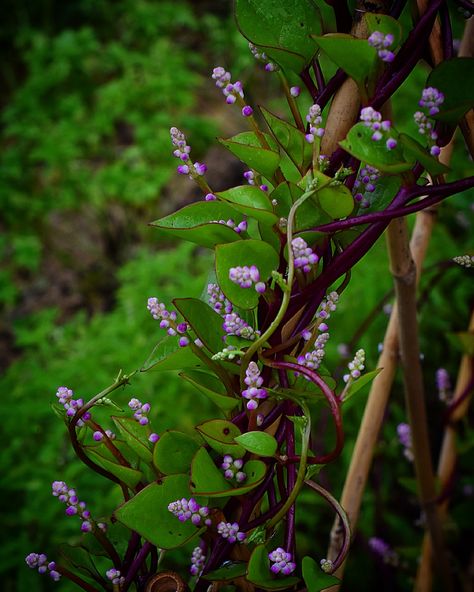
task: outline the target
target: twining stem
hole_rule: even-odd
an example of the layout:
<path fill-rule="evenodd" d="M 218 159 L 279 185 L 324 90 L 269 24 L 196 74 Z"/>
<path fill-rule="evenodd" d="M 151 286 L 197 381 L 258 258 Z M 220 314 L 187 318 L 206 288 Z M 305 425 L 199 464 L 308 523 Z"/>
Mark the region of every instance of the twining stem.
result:
<path fill-rule="evenodd" d="M 79 587 L 88 592 L 99 592 L 98 589 L 93 586 L 63 566 L 58 564 L 55 569 L 59 573 L 63 576 L 66 577 L 73 582 Z"/>
<path fill-rule="evenodd" d="M 343 542 L 339 551 L 339 554 L 333 562 L 333 572 L 342 564 L 349 550 L 350 546 L 351 534 L 349 521 L 346 513 L 343 508 L 331 493 L 318 484 L 309 479 L 305 480 L 305 484 L 309 486 L 323 497 L 333 508 L 336 512 L 342 526 L 343 532 Z"/>

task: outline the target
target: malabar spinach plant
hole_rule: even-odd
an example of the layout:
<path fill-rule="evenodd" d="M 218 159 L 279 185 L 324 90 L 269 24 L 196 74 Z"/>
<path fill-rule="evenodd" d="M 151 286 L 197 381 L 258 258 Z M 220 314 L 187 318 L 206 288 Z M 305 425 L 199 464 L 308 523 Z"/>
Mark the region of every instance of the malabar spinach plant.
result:
<path fill-rule="evenodd" d="M 178 173 L 189 177 L 202 190 L 202 199 L 152 223 L 158 231 L 214 251 L 214 264 L 200 298 L 178 298 L 167 308 L 158 295 L 148 298 L 148 309 L 162 336 L 140 372 L 176 370 L 220 411 L 188 432 L 172 429 L 156 434 L 149 419 L 151 404 L 160 406 L 159 392 L 151 403 L 132 397 L 125 413 L 112 398 L 114 392 L 131 382 L 138 369 L 126 375 L 121 370 L 112 385 L 85 402 L 66 386 L 58 387 L 55 411 L 64 419 L 75 453 L 87 467 L 114 483 L 122 498 L 108 520 L 98 518 L 86 504 L 87 494 L 60 480 L 52 483 L 52 493 L 85 535 L 79 545 L 63 549 L 60 561 L 51 561 L 43 552 L 27 555 L 27 565 L 56 580 L 66 576 L 84 590 L 282 590 L 318 591 L 339 583 L 334 574 L 345 560 L 351 541 L 350 523 L 338 500 L 316 480 L 324 465 L 337 462 L 344 445 L 344 404 L 363 386 L 372 380 L 381 369 L 364 373 L 365 351 L 357 350 L 343 377 L 324 356 L 332 322 L 338 321 L 337 304 L 350 280 L 351 270 L 393 221 L 474 186 L 474 177 L 444 182 L 449 169 L 437 159 L 459 124 L 466 131 L 465 114 L 473 107 L 474 59 L 455 56 L 446 1 L 433 0 L 424 11 L 413 11 L 412 27 L 403 31 L 398 19 L 406 2 L 359 3 L 352 15 L 345 2 L 235 0 L 236 23 L 268 75 L 279 76 L 291 121 L 248 102 L 243 84 L 221 65 L 214 68 L 211 76 L 229 108 L 240 110 L 245 131 L 220 143 L 248 167 L 241 185 L 216 193 L 206 180 L 206 164 L 194 161 L 184 131 L 170 127 L 173 155 L 179 160 Z M 340 520 L 342 541 L 335 558 L 300 556 L 295 521 L 299 494 L 305 488 L 322 497 Z M 390 99 L 421 59 L 431 67 L 418 103 L 412 107 L 419 134 L 413 138 L 390 119 Z M 191 542 L 194 546 L 187 573 L 176 573 L 167 564 L 167 552 Z M 442 60 L 428 57 L 429 39 L 438 18 L 441 22 Z M 315 436 L 324 410 L 331 415 L 333 434 L 331 444 Z M 337 25 L 337 34 L 331 33 L 322 15 Z M 102 421 L 103 409 L 112 409 L 110 420 Z M 462 2 L 463 10 L 472 12 L 472 5 Z M 335 73 L 327 80 L 328 63 Z M 402 436 L 409 441 L 408 425 Z"/>

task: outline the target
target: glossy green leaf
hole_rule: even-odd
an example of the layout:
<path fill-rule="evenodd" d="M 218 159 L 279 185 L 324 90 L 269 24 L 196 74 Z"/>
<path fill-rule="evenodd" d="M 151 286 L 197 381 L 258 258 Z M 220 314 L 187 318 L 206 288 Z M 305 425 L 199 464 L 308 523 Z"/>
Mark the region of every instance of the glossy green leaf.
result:
<path fill-rule="evenodd" d="M 382 176 L 377 181 L 374 192 L 370 193 L 367 192 L 364 194 L 371 204 L 360 212 L 364 214 L 385 209 L 393 199 L 400 189 L 401 181 L 399 176 Z M 364 228 L 361 225 L 359 229 Z"/>
<path fill-rule="evenodd" d="M 402 36 L 402 30 L 401 26 L 397 20 L 390 16 L 371 12 L 366 12 L 363 17 L 367 25 L 367 29 L 370 34 L 376 31 L 383 33 L 385 35 L 390 34 L 394 36 L 394 41 L 392 45 L 389 49 L 392 51 L 400 44 Z"/>
<path fill-rule="evenodd" d="M 99 451 L 100 447 L 83 447 L 88 457 L 128 486 L 132 489 L 140 482 L 143 476 L 142 472 L 136 469 L 130 467 L 124 466 L 106 458 Z"/>
<path fill-rule="evenodd" d="M 162 371 L 179 370 L 185 368 L 202 367 L 203 363 L 193 353 L 189 347 L 180 347 L 176 336 L 165 336 L 155 347 L 141 369 L 144 372 L 154 369 Z"/>
<path fill-rule="evenodd" d="M 426 87 L 434 87 L 443 93 L 445 98 L 443 103 L 441 104 L 439 113 L 434 116 L 435 119 L 452 124 L 456 124 L 467 111 L 474 107 L 474 58 L 470 57 L 459 57 L 453 59 L 441 62 L 430 74 L 426 83 Z"/>
<path fill-rule="evenodd" d="M 254 287 L 246 288 L 242 288 L 229 279 L 229 270 L 234 267 L 241 266 L 248 266 L 257 265 L 260 273 L 260 281 L 265 282 L 270 278 L 272 270 L 278 269 L 279 259 L 277 252 L 269 245 L 265 241 L 251 240 L 240 241 L 238 245 L 229 244 L 216 246 L 216 274 L 218 283 L 226 297 L 236 306 L 243 309 L 248 310 L 257 306 L 260 295 L 255 291 Z"/>
<path fill-rule="evenodd" d="M 195 454 L 192 460 L 191 467 L 191 479 L 190 483 L 191 491 L 196 494 L 210 496 L 214 492 L 226 492 L 233 488 L 228 479 L 225 479 L 223 473 L 217 466 L 207 451 L 204 447 L 200 447 Z"/>
<path fill-rule="evenodd" d="M 222 327 L 223 323 L 222 317 L 218 314 L 207 304 L 201 300 L 193 298 L 181 298 L 172 300 L 174 305 L 193 329 L 197 336 L 202 342 L 213 354 L 223 349 L 223 343 L 224 331 Z"/>
<path fill-rule="evenodd" d="M 369 45 L 366 39 L 359 39 L 350 35 L 335 33 L 314 38 L 319 46 L 334 63 L 345 71 L 358 85 L 363 87 L 366 81 L 378 64 L 377 50 Z"/>
<path fill-rule="evenodd" d="M 242 457 L 245 453 L 245 449 L 234 441 L 234 438 L 241 434 L 239 428 L 229 421 L 220 419 L 216 419 L 201 423 L 195 428 L 213 450 L 222 455 L 229 454 L 236 458 Z"/>
<path fill-rule="evenodd" d="M 217 194 L 221 199 L 231 204 L 235 209 L 244 214 L 253 218 L 258 221 L 268 225 L 275 225 L 278 221 L 278 217 L 274 214 L 272 205 L 267 193 L 263 191 L 256 185 L 245 185 L 235 187 Z"/>
<path fill-rule="evenodd" d="M 92 557 L 90 552 L 81 545 L 72 545 L 65 543 L 60 545 L 59 549 L 57 551 L 58 562 L 60 565 L 64 565 L 70 570 L 88 581 L 92 584 L 97 582 L 98 579 L 103 581 L 105 585 L 106 582 L 102 575 L 98 570 Z"/>
<path fill-rule="evenodd" d="M 344 403 L 348 400 L 362 388 L 366 385 L 373 381 L 378 374 L 384 369 L 378 368 L 374 370 L 364 374 L 356 380 L 352 381 L 348 388 L 347 392 L 344 398 Z"/>
<path fill-rule="evenodd" d="M 267 123 L 275 138 L 297 167 L 304 169 L 308 166 L 312 159 L 312 145 L 307 142 L 305 138 L 305 134 L 297 128 L 263 108 L 261 110 Z"/>
<path fill-rule="evenodd" d="M 224 413 L 228 413 L 238 405 L 240 401 L 233 397 L 226 395 L 221 381 L 213 375 L 204 372 L 196 371 L 189 371 L 180 373 L 180 376 L 192 384 L 210 400 L 220 408 Z"/>
<path fill-rule="evenodd" d="M 265 177 L 271 179 L 279 165 L 281 156 L 276 148 L 272 149 L 272 145 L 268 135 L 265 136 L 271 148 L 263 148 L 253 132 L 245 132 L 228 139 L 219 139 L 220 143 L 225 147 L 250 168 L 261 174 Z"/>
<path fill-rule="evenodd" d="M 433 176 L 443 174 L 448 172 L 449 168 L 430 154 L 427 148 L 423 146 L 416 140 L 405 134 L 400 134 L 399 141 L 403 151 L 406 160 L 416 160 Z"/>
<path fill-rule="evenodd" d="M 375 167 L 380 171 L 390 174 L 397 174 L 411 169 L 414 165 L 414 160 L 408 161 L 405 158 L 399 145 L 394 150 L 388 150 L 384 140 L 377 141 L 373 141 L 371 137 L 373 133 L 370 127 L 366 126 L 361 122 L 353 126 L 347 135 L 347 138 L 339 143 L 342 148 L 360 160 Z M 395 132 L 391 136 L 396 136 Z"/>
<path fill-rule="evenodd" d="M 245 576 L 247 572 L 247 564 L 243 562 L 227 562 L 221 567 L 206 574 L 202 576 L 205 580 L 212 581 L 231 581 L 241 577 Z"/>
<path fill-rule="evenodd" d="M 270 457 L 274 455 L 278 446 L 276 439 L 268 433 L 260 431 L 251 431 L 236 437 L 235 441 L 241 445 L 248 451 L 252 453 L 257 454 L 260 456 L 266 456 Z"/>
<path fill-rule="evenodd" d="M 166 475 L 185 473 L 190 470 L 192 460 L 199 447 L 199 444 L 196 439 L 182 432 L 172 430 L 168 430 L 163 433 L 154 448 L 153 455 L 153 462 L 157 469 Z"/>
<path fill-rule="evenodd" d="M 337 584 L 341 581 L 333 575 L 323 572 L 315 560 L 308 556 L 305 556 L 302 561 L 302 568 L 303 576 L 308 592 L 318 592 Z"/>
<path fill-rule="evenodd" d="M 161 549 L 172 549 L 182 546 L 202 531 L 189 521 L 182 522 L 168 510 L 168 506 L 171 502 L 184 498 L 190 498 L 189 481 L 189 475 L 172 475 L 149 485 L 143 489 L 130 500 L 119 507 L 114 514 L 116 519 L 132 530 L 137 532 L 147 540 Z M 207 498 L 195 498 L 200 505 L 207 505 Z"/>
<path fill-rule="evenodd" d="M 332 187 L 325 187 L 318 191 L 316 195 L 320 205 L 324 212 L 334 219 L 343 218 L 348 216 L 351 214 L 354 207 L 354 202 L 351 191 L 344 185 L 339 185 Z"/>
<path fill-rule="evenodd" d="M 249 561 L 247 579 L 258 587 L 268 590 L 288 590 L 299 582 L 299 578 L 292 576 L 283 577 L 279 576 L 272 577 L 270 569 L 270 563 L 268 557 L 268 549 L 263 545 L 258 545 L 254 550 Z"/>
<path fill-rule="evenodd" d="M 281 0 L 235 0 L 235 13 L 237 24 L 242 34 L 255 45 L 263 46 L 266 54 L 281 66 L 299 73 L 315 54 L 317 47 L 310 36 L 321 34 L 321 24 L 319 11 L 315 2 L 308 0 L 293 0 L 289 2 L 281 2 Z"/>
<path fill-rule="evenodd" d="M 133 419 L 129 418 L 111 416 L 112 419 L 119 430 L 120 434 L 127 444 L 141 459 L 147 463 L 150 463 L 152 459 L 152 453 L 149 446 L 148 435 L 148 430 L 146 426 L 142 426 L 139 422 Z"/>
<path fill-rule="evenodd" d="M 239 234 L 225 224 L 218 223 L 219 220 L 227 220 L 232 219 L 237 224 L 243 220 L 236 211 L 227 204 L 216 201 L 210 202 L 201 201 L 184 207 L 169 215 L 150 224 L 166 234 L 170 234 L 208 248 L 212 248 L 217 244 L 241 240 Z"/>

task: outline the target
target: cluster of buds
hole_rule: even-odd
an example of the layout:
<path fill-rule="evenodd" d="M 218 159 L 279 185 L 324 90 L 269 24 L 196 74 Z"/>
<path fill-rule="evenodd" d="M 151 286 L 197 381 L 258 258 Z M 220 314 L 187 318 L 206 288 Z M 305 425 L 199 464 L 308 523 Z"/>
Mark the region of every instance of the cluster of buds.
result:
<path fill-rule="evenodd" d="M 322 119 L 321 113 L 322 113 L 320 106 L 317 104 L 313 104 L 310 108 L 306 120 L 309 125 L 309 133 L 305 137 L 307 142 L 313 143 L 316 137 L 321 138 L 324 134 L 324 128 L 321 127 Z"/>
<path fill-rule="evenodd" d="M 212 77 L 216 82 L 216 86 L 221 89 L 226 99 L 226 104 L 234 104 L 237 100 L 242 106 L 242 115 L 245 117 L 250 117 L 253 113 L 253 108 L 245 104 L 244 99 L 244 93 L 241 81 L 231 82 L 231 74 L 222 67 L 218 66 L 213 69 Z"/>
<path fill-rule="evenodd" d="M 380 176 L 380 172 L 376 168 L 369 165 L 365 165 L 360 170 L 354 185 L 354 199 L 359 202 L 361 207 L 369 207 L 369 201 L 363 197 L 365 193 L 373 193 L 375 190 L 375 184 Z"/>
<path fill-rule="evenodd" d="M 90 511 L 86 509 L 86 504 L 78 499 L 75 489 L 69 489 L 67 485 L 64 481 L 54 481 L 52 484 L 52 495 L 56 497 L 67 506 L 65 512 L 67 516 L 78 516 L 82 519 L 81 530 L 83 532 L 90 532 L 93 528 Z M 96 525 L 102 530 L 106 531 L 106 526 L 103 522 Z"/>
<path fill-rule="evenodd" d="M 400 444 L 404 447 L 404 455 L 411 463 L 414 459 L 412 444 L 412 440 L 411 429 L 408 423 L 400 423 L 397 427 L 397 432 Z"/>
<path fill-rule="evenodd" d="M 255 330 L 245 321 L 241 318 L 235 313 L 225 314 L 224 319 L 223 328 L 227 335 L 235 335 L 242 338 L 253 341 L 261 333 Z"/>
<path fill-rule="evenodd" d="M 299 356 L 297 360 L 299 364 L 307 368 L 314 370 L 318 369 L 325 355 L 325 346 L 329 338 L 329 332 L 324 332 L 319 335 L 316 340 L 314 344 L 314 349 L 304 355 Z"/>
<path fill-rule="evenodd" d="M 243 471 L 241 471 L 244 463 L 242 459 L 233 459 L 233 457 L 229 455 L 225 455 L 222 462 L 221 467 L 224 472 L 224 477 L 229 480 L 235 479 L 236 483 L 241 483 L 246 480 L 247 476 Z"/>
<path fill-rule="evenodd" d="M 246 537 L 245 533 L 244 533 L 239 530 L 239 526 L 237 522 L 231 523 L 221 521 L 217 526 L 217 531 L 223 538 L 228 540 L 229 543 L 242 542 L 244 541 Z"/>
<path fill-rule="evenodd" d="M 232 219 L 228 219 L 227 221 L 223 219 L 220 220 L 209 221 L 211 222 L 209 223 L 216 223 L 228 226 L 232 229 L 238 234 L 247 230 L 248 224 L 246 220 L 244 220 L 236 225 L 235 221 Z"/>
<path fill-rule="evenodd" d="M 47 556 L 44 554 L 31 553 L 26 556 L 25 561 L 29 568 L 38 570 L 38 573 L 42 574 L 49 573 L 50 577 L 55 581 L 57 581 L 61 578 L 61 574 L 56 570 L 56 565 L 54 561 L 48 562 Z"/>
<path fill-rule="evenodd" d="M 198 546 L 194 548 L 192 553 L 191 560 L 190 573 L 194 576 L 198 576 L 201 574 L 205 564 L 206 556 L 202 548 Z"/>
<path fill-rule="evenodd" d="M 283 548 L 279 547 L 267 555 L 272 564 L 270 570 L 275 574 L 279 574 L 288 575 L 294 571 L 297 565 L 292 561 L 292 556 L 290 552 L 286 552 Z"/>
<path fill-rule="evenodd" d="M 391 548 L 389 544 L 382 539 L 378 537 L 371 537 L 368 542 L 370 549 L 377 555 L 382 558 L 383 562 L 393 566 L 397 566 L 399 562 L 398 554 Z"/>
<path fill-rule="evenodd" d="M 180 347 L 184 347 L 189 344 L 189 339 L 184 334 L 188 329 L 187 323 L 177 323 L 177 315 L 175 311 L 168 311 L 164 303 L 160 303 L 156 297 L 150 297 L 147 302 L 147 308 L 150 312 L 153 318 L 160 321 L 160 328 L 166 329 L 168 335 L 173 336 L 180 335 L 179 342 Z"/>
<path fill-rule="evenodd" d="M 253 286 L 258 293 L 263 293 L 266 289 L 265 283 L 260 281 L 260 274 L 259 269 L 254 265 L 249 266 L 242 266 L 234 267 L 229 269 L 229 279 L 240 287 L 243 288 L 249 288 Z"/>
<path fill-rule="evenodd" d="M 462 256 L 457 256 L 453 258 L 453 261 L 459 265 L 468 268 L 474 267 L 474 256 L 466 255 L 460 255 Z"/>
<path fill-rule="evenodd" d="M 249 185 L 255 185 L 255 174 L 252 170 L 248 170 L 243 173 L 243 175 Z M 263 191 L 268 191 L 268 185 L 264 184 L 262 184 L 258 187 Z"/>
<path fill-rule="evenodd" d="M 209 518 L 209 508 L 206 506 L 200 506 L 193 497 L 188 500 L 185 498 L 181 498 L 183 499 L 172 502 L 168 505 L 168 510 L 182 522 L 189 520 L 196 526 L 199 526 L 203 520 L 206 525 L 212 524 Z"/>
<path fill-rule="evenodd" d="M 66 412 L 66 417 L 72 418 L 76 413 L 84 404 L 83 399 L 73 399 L 74 392 L 66 387 L 63 386 L 58 388 L 56 395 L 60 404 L 62 404 Z M 91 412 L 85 412 L 77 423 L 76 425 L 80 427 L 84 426 L 86 421 L 88 421 L 91 417 Z"/>
<path fill-rule="evenodd" d="M 437 89 L 433 87 L 429 87 L 424 89 L 423 89 L 421 98 L 419 102 L 420 106 L 428 110 L 428 114 L 432 116 L 436 115 L 439 111 L 439 107 L 444 101 L 444 94 Z"/>
<path fill-rule="evenodd" d="M 218 285 L 219 284 L 210 283 L 207 287 L 208 300 L 210 304 L 214 311 L 221 315 L 228 314 L 232 313 L 233 307 L 231 302 L 227 299 Z"/>
<path fill-rule="evenodd" d="M 99 442 L 103 440 L 103 438 L 106 437 L 111 440 L 115 439 L 116 437 L 115 433 L 114 433 L 110 430 L 105 430 L 105 436 L 103 432 L 98 430 L 97 430 L 93 432 L 93 437 L 94 441 Z"/>
<path fill-rule="evenodd" d="M 331 313 L 335 311 L 337 307 L 337 303 L 339 299 L 339 294 L 335 291 L 331 291 L 327 296 L 321 303 L 318 309 L 317 316 L 321 319 L 326 320 L 330 317 Z"/>
<path fill-rule="evenodd" d="M 294 264 L 295 268 L 304 270 L 302 272 L 308 273 L 311 271 L 312 267 L 318 263 L 319 258 L 306 243 L 303 238 L 297 237 L 292 240 L 291 243 L 294 259 Z"/>
<path fill-rule="evenodd" d="M 434 124 L 429 118 L 437 114 L 440 106 L 444 101 L 444 95 L 434 87 L 428 87 L 423 90 L 419 105 L 428 112 L 418 111 L 414 112 L 414 120 L 418 127 L 418 132 L 427 138 L 431 155 L 437 157 L 440 153 L 440 147 L 436 143 L 438 136 L 437 132 L 434 129 Z"/>
<path fill-rule="evenodd" d="M 258 406 L 258 401 L 267 398 L 268 394 L 265 388 L 261 388 L 263 383 L 263 379 L 260 375 L 260 371 L 256 363 L 252 361 L 246 369 L 246 376 L 244 381 L 248 388 L 242 391 L 242 396 L 248 400 L 247 405 L 247 409 L 252 410 L 256 409 Z"/>
<path fill-rule="evenodd" d="M 359 349 L 356 353 L 354 358 L 348 365 L 349 373 L 343 376 L 344 383 L 350 380 L 354 380 L 360 377 L 362 372 L 366 366 L 364 366 L 365 360 L 365 352 L 363 349 Z"/>
<path fill-rule="evenodd" d="M 395 59 L 395 54 L 388 49 L 394 44 L 394 37 L 391 33 L 384 35 L 382 32 L 376 31 L 370 35 L 368 39 L 368 43 L 377 50 L 378 55 L 381 60 L 385 62 L 391 62 Z"/>
<path fill-rule="evenodd" d="M 275 63 L 271 62 L 266 54 L 254 45 L 251 43 L 249 43 L 249 48 L 251 52 L 255 59 L 266 64 L 264 68 L 266 72 L 273 72 L 279 70 L 279 67 Z"/>
<path fill-rule="evenodd" d="M 147 417 L 151 409 L 151 404 L 147 403 L 142 404 L 142 402 L 136 398 L 132 398 L 128 404 L 129 408 L 134 411 L 134 419 L 139 422 L 140 425 L 144 426 L 149 423 L 149 418 Z"/>
<path fill-rule="evenodd" d="M 445 403 L 449 403 L 452 397 L 451 384 L 449 376 L 447 370 L 443 368 L 439 368 L 436 372 L 436 383 L 439 395 L 440 400 Z"/>
<path fill-rule="evenodd" d="M 111 581 L 114 586 L 118 586 L 122 585 L 125 581 L 125 578 L 122 576 L 120 571 L 114 568 L 112 568 L 106 571 L 106 577 Z"/>
<path fill-rule="evenodd" d="M 366 127 L 369 127 L 373 132 L 371 139 L 374 141 L 379 141 L 390 132 L 391 126 L 391 122 L 387 120 L 382 121 L 382 114 L 371 107 L 366 107 L 361 110 L 360 119 Z M 386 140 L 386 146 L 388 150 L 394 149 L 397 145 L 397 141 L 391 137 Z"/>
<path fill-rule="evenodd" d="M 206 165 L 198 162 L 192 163 L 189 156 L 191 148 L 187 143 L 185 135 L 177 127 L 170 127 L 170 134 L 172 143 L 175 148 L 173 155 L 184 163 L 177 167 L 178 173 L 191 176 L 189 178 L 195 178 L 204 175 L 207 170 Z"/>

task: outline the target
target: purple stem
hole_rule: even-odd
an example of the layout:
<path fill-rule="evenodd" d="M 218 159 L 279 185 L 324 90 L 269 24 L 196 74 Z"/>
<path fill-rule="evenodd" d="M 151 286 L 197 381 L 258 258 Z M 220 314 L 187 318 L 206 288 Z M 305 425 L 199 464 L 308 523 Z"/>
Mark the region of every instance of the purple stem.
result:
<path fill-rule="evenodd" d="M 325 87 L 325 83 L 324 76 L 317 58 L 313 58 L 312 63 L 313 70 L 315 75 L 318 91 L 321 92 Z"/>
<path fill-rule="evenodd" d="M 301 78 L 306 87 L 310 94 L 313 100 L 316 102 L 316 98 L 318 94 L 318 90 L 309 72 L 309 67 L 303 70 L 300 75 Z"/>
<path fill-rule="evenodd" d="M 470 0 L 455 0 L 457 4 L 472 15 L 473 13 L 474 15 L 474 6 L 471 2 Z"/>
<path fill-rule="evenodd" d="M 441 26 L 443 45 L 443 54 L 444 60 L 449 60 L 454 57 L 453 38 L 448 6 L 444 3 L 440 8 L 440 14 Z"/>
<path fill-rule="evenodd" d="M 140 568 L 153 547 L 153 546 L 150 542 L 146 542 L 142 547 L 133 562 L 125 577 L 125 581 L 121 589 L 124 592 L 126 592 L 136 576 Z"/>
<path fill-rule="evenodd" d="M 332 7 L 334 11 L 336 19 L 337 32 L 342 33 L 346 33 L 350 32 L 352 25 L 352 17 L 346 1 L 344 0 L 325 0 L 325 3 Z"/>
<path fill-rule="evenodd" d="M 295 503 L 288 510 L 285 528 L 285 549 L 294 556 L 295 552 Z M 294 427 L 292 421 L 287 418 L 285 419 L 286 427 L 286 432 L 287 454 L 289 458 L 295 455 L 295 446 Z M 296 481 L 296 465 L 293 464 L 288 466 L 287 471 L 287 487 L 288 491 L 292 491 L 294 489 Z"/>
<path fill-rule="evenodd" d="M 393 18 L 398 19 L 402 12 L 406 4 L 406 0 L 396 0 L 393 4 L 390 14 Z"/>

